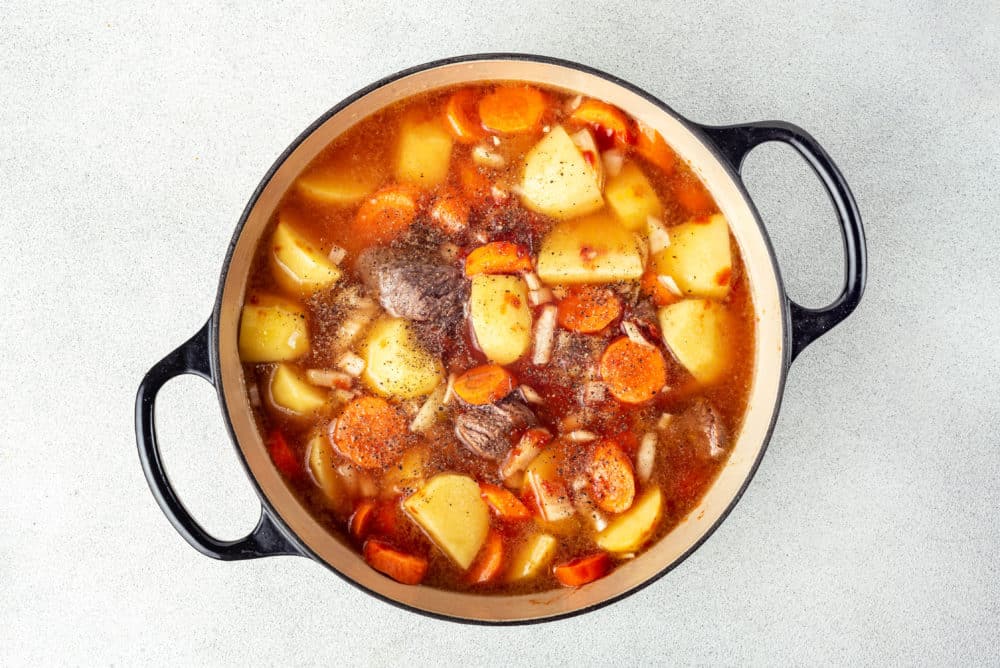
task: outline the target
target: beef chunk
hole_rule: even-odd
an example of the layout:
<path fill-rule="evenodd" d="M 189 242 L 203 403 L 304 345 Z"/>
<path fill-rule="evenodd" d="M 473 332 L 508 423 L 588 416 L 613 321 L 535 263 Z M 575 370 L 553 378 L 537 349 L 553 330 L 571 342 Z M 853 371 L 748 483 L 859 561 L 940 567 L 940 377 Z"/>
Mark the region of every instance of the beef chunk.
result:
<path fill-rule="evenodd" d="M 569 387 L 578 387 L 588 381 L 597 380 L 599 375 L 598 369 L 600 357 L 607 343 L 605 339 L 599 336 L 583 334 L 562 330 L 558 330 L 548 369 L 552 379 L 556 384 Z"/>
<path fill-rule="evenodd" d="M 694 456 L 701 459 L 718 458 L 724 453 L 727 442 L 726 431 L 720 415 L 710 403 L 703 398 L 699 398 L 688 408 L 672 420 L 669 434 L 685 447 L 689 449 Z"/>
<path fill-rule="evenodd" d="M 357 260 L 357 270 L 368 288 L 376 295 L 383 308 L 392 315 L 419 322 L 434 322 L 443 323 L 459 321 L 461 315 L 464 287 L 464 280 L 459 269 L 443 264 L 437 259 L 404 249 L 375 248 L 364 252 Z"/>
<path fill-rule="evenodd" d="M 499 460 L 505 457 L 522 431 L 537 424 L 537 419 L 530 409 L 522 402 L 510 399 L 494 404 L 468 407 L 455 418 L 455 433 L 459 441 L 476 454 L 489 460 Z"/>

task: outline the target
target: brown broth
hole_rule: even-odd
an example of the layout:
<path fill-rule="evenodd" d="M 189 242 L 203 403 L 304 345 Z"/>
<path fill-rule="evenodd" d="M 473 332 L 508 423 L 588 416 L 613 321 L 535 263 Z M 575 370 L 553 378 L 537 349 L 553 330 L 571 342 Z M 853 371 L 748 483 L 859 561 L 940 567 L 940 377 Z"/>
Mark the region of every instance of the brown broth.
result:
<path fill-rule="evenodd" d="M 751 383 L 754 349 L 754 311 L 747 278 L 737 245 L 731 240 L 733 267 L 729 294 L 723 301 L 735 323 L 729 337 L 733 362 L 724 379 L 707 387 L 700 386 L 657 340 L 666 360 L 669 389 L 643 405 L 628 407 L 607 396 L 588 416 L 586 428 L 599 431 L 602 438 L 628 433 L 634 436 L 618 438 L 630 456 L 644 432 L 653 430 L 662 412 L 680 415 L 697 401 L 707 400 L 720 417 L 731 448 L 741 427 Z M 381 185 L 391 185 L 393 153 L 401 118 L 412 116 L 439 117 L 453 89 L 408 98 L 359 122 L 318 155 L 312 166 L 334 164 L 381 175 Z M 324 527 L 352 542 L 346 534 L 347 514 L 334 512 L 308 473 L 306 444 L 312 434 L 325 433 L 338 414 L 336 410 L 304 419 L 283 414 L 268 401 L 268 383 L 275 364 L 244 364 L 248 386 L 256 383 L 264 400 L 255 413 L 263 435 L 279 430 L 304 468 L 299 476 L 284 476 L 304 504 Z M 659 485 L 664 495 L 663 515 L 649 545 L 669 533 L 699 501 L 725 463 L 728 453 L 715 460 L 660 436 L 654 478 L 644 485 L 637 484 L 636 499 L 648 485 Z M 462 571 L 440 552 L 406 515 L 398 499 L 379 500 L 382 535 L 400 550 L 427 557 L 429 568 L 422 584 L 452 590 L 498 593 L 537 591 L 561 586 L 548 568 L 533 580 L 470 585 Z M 447 239 L 435 231 L 426 214 L 418 215 L 409 233 L 458 245 L 462 256 L 477 246 L 476 235 L 519 243 L 536 255 L 542 238 L 554 220 L 522 209 L 514 196 L 500 205 L 489 197 L 473 202 L 468 231 Z M 293 186 L 285 195 L 278 210 L 293 217 L 300 232 L 325 250 L 336 244 L 349 251 L 340 266 L 348 270 L 361 250 L 351 232 L 358 205 L 340 206 L 316 201 Z M 626 158 L 639 164 L 656 191 L 663 206 L 662 220 L 668 228 L 693 218 L 676 194 L 683 185 L 711 204 L 699 214 L 717 212 L 716 205 L 687 165 L 678 159 L 668 171 L 649 163 L 631 147 L 625 145 Z M 319 291 L 304 300 L 312 344 L 308 354 L 295 362 L 300 369 L 330 369 L 335 364 L 329 337 L 345 314 L 330 307 L 332 293 L 360 283 L 352 271 L 346 271 L 334 288 Z M 507 167 L 493 171 L 478 169 L 470 157 L 470 144 L 454 143 L 447 184 L 436 189 L 426 201 L 445 188 L 460 191 L 459 172 L 471 169 L 507 191 L 515 181 L 525 153 L 542 137 L 541 123 L 537 131 L 503 139 L 498 146 L 489 146 L 505 158 Z M 449 421 L 435 426 L 426 436 L 410 439 L 428 444 L 432 452 L 427 478 L 439 471 L 458 471 L 490 484 L 503 485 L 496 463 L 478 457 L 457 442 Z M 576 516 L 554 525 L 533 521 L 504 524 L 491 512 L 491 526 L 503 536 L 507 560 L 521 541 L 541 524 L 560 540 L 554 564 L 595 552 L 594 531 Z M 552 379 L 545 366 L 532 366 L 529 355 L 506 367 L 545 398 L 545 404 L 535 410 L 542 424 L 554 434 L 560 433 L 559 420 L 579 408 L 571 400 L 578 389 Z M 467 336 L 434 343 L 443 354 L 446 370 L 457 373 L 487 361 Z M 250 276 L 248 293 L 282 293 L 269 265 L 270 243 L 259 244 Z M 576 94 L 548 89 L 544 125 L 553 126 L 566 121 L 566 105 Z M 564 461 L 566 479 L 578 474 L 586 464 L 590 443 L 564 447 L 573 451 Z M 606 343 L 621 335 L 616 321 L 607 331 L 592 335 Z M 625 312 L 640 317 L 651 310 L 640 303 Z M 277 214 L 262 238 L 268 239 L 277 222 Z M 597 131 L 602 148 L 610 145 Z M 377 481 L 384 472 L 374 471 L 371 476 Z"/>

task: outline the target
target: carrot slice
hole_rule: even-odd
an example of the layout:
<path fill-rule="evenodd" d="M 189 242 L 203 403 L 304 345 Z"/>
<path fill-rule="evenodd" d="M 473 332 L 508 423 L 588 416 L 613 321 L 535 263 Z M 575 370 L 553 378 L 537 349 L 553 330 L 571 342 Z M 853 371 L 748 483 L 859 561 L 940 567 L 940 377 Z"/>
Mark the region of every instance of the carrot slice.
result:
<path fill-rule="evenodd" d="M 504 241 L 497 241 L 488 243 L 473 250 L 466 259 L 465 272 L 468 277 L 483 273 L 490 274 L 505 274 L 531 271 L 533 267 L 530 253 L 524 246 Z"/>
<path fill-rule="evenodd" d="M 361 541 L 370 533 L 376 508 L 375 502 L 370 499 L 363 499 L 358 505 L 348 521 L 348 530 L 351 536 L 356 540 Z"/>
<path fill-rule="evenodd" d="M 607 148 L 616 143 L 627 146 L 636 143 L 636 134 L 632 129 L 628 119 L 621 110 L 605 102 L 594 99 L 588 99 L 583 101 L 577 109 L 573 111 L 568 120 L 572 123 L 591 126 L 594 130 L 595 140 L 601 149 Z"/>
<path fill-rule="evenodd" d="M 676 155 L 672 149 L 665 141 L 659 132 L 641 122 L 637 122 L 637 134 L 635 148 L 636 152 L 668 175 L 675 171 L 676 163 Z"/>
<path fill-rule="evenodd" d="M 469 404 L 478 405 L 493 403 L 498 401 L 512 392 L 516 384 L 516 380 L 514 376 L 501 366 L 494 364 L 489 364 L 473 368 L 465 372 L 454 381 L 453 389 L 456 394 Z"/>
<path fill-rule="evenodd" d="M 594 501 L 601 509 L 611 513 L 620 513 L 631 507 L 635 497 L 635 480 L 633 468 L 629 458 L 613 440 L 602 440 L 593 450 L 589 466 L 590 494 Z"/>
<path fill-rule="evenodd" d="M 454 92 L 445 105 L 445 116 L 449 130 L 458 141 L 464 143 L 473 143 L 483 138 L 486 134 L 481 125 L 477 108 L 477 92 L 473 89 L 467 88 Z"/>
<path fill-rule="evenodd" d="M 469 198 L 476 201 L 485 200 L 491 196 L 491 182 L 486 176 L 482 174 L 478 167 L 470 163 L 461 163 L 457 169 L 459 183 L 464 194 Z"/>
<path fill-rule="evenodd" d="M 481 496 L 498 516 L 503 521 L 518 521 L 530 519 L 532 515 L 528 508 L 511 492 L 504 488 L 487 483 L 480 483 Z"/>
<path fill-rule="evenodd" d="M 706 214 L 715 210 L 715 203 L 711 196 L 702 183 L 692 176 L 675 182 L 673 189 L 674 198 L 689 212 L 694 215 Z"/>
<path fill-rule="evenodd" d="M 450 235 L 456 234 L 465 230 L 468 226 L 470 208 L 466 200 L 456 193 L 448 191 L 437 198 L 430 211 L 430 217 L 442 231 Z"/>
<path fill-rule="evenodd" d="M 405 419 L 396 409 L 383 399 L 377 397 L 365 396 L 353 400 L 343 411 L 332 427 L 332 440 L 335 447 L 341 454 L 362 468 L 382 468 L 398 458 L 404 449 L 407 426 Z"/>
<path fill-rule="evenodd" d="M 576 587 L 586 584 L 602 577 L 610 571 L 612 563 L 608 553 L 602 552 L 595 554 L 576 558 L 554 567 L 553 572 L 557 580 L 562 584 L 569 587 Z"/>
<path fill-rule="evenodd" d="M 421 191 L 415 187 L 407 185 L 395 185 L 381 189 L 363 202 L 357 211 L 352 228 L 354 238 L 353 242 L 361 246 L 378 245 L 392 240 L 410 226 L 417 215 Z"/>
<path fill-rule="evenodd" d="M 601 375 L 610 393 L 622 403 L 637 404 L 652 399 L 666 383 L 666 362 L 661 352 L 653 346 L 637 343 L 626 337 L 621 337 L 610 344 L 603 353 L 600 363 Z"/>
<path fill-rule="evenodd" d="M 657 274 L 651 271 L 647 271 L 641 278 L 640 288 L 643 293 L 653 299 L 654 303 L 658 306 L 666 306 L 680 300 L 680 298 L 668 289 L 660 280 Z"/>
<path fill-rule="evenodd" d="M 505 134 L 516 134 L 534 131 L 538 128 L 546 108 L 546 98 L 538 89 L 528 86 L 505 86 L 497 88 L 480 100 L 478 109 L 481 122 L 484 128 L 490 131 Z"/>
<path fill-rule="evenodd" d="M 501 571 L 504 555 L 503 537 L 492 529 L 488 535 L 483 547 L 467 573 L 468 582 L 479 584 L 486 583 L 496 578 Z"/>
<path fill-rule="evenodd" d="M 303 470 L 303 464 L 298 458 L 281 431 L 275 429 L 269 435 L 267 443 L 267 448 L 272 461 L 281 474 L 289 478 L 296 478 L 302 474 Z"/>
<path fill-rule="evenodd" d="M 584 286 L 574 290 L 558 303 L 557 322 L 566 329 L 583 333 L 592 333 L 602 330 L 621 315 L 621 303 L 618 297 L 609 289 L 595 286 Z"/>
<path fill-rule="evenodd" d="M 386 542 L 376 539 L 370 539 L 365 542 L 363 549 L 363 554 L 366 561 L 371 567 L 395 580 L 404 584 L 415 585 L 420 583 L 426 574 L 429 565 L 425 558 L 399 551 Z"/>

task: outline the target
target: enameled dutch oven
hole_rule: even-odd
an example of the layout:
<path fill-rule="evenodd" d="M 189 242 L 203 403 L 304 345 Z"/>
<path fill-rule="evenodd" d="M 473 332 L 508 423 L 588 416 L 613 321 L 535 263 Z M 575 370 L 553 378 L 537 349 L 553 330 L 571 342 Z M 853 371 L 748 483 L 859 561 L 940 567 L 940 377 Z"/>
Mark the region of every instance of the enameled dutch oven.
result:
<path fill-rule="evenodd" d="M 386 601 L 432 616 L 477 623 L 521 623 L 569 616 L 616 601 L 661 577 L 694 551 L 728 515 L 750 481 L 764 452 L 778 412 L 788 366 L 804 347 L 848 316 L 856 307 L 863 293 L 866 273 L 865 243 L 858 210 L 844 179 L 825 151 L 804 131 L 783 121 L 719 127 L 702 126 L 683 118 L 653 96 L 613 76 L 571 62 L 519 54 L 487 54 L 441 60 L 400 72 L 357 92 L 327 112 L 295 140 L 269 170 L 249 202 L 237 226 L 224 263 L 213 313 L 201 331 L 149 370 L 139 389 L 136 406 L 137 442 L 143 469 L 157 502 L 177 530 L 196 550 L 216 559 L 235 560 L 277 555 L 300 555 L 314 559 L 356 585 Z M 757 317 L 757 340 L 752 387 L 744 423 L 727 463 L 699 505 L 668 536 L 606 577 L 584 587 L 513 596 L 474 595 L 400 584 L 368 567 L 357 552 L 322 527 L 294 496 L 273 466 L 253 419 L 237 349 L 238 319 L 254 250 L 283 193 L 297 175 L 328 143 L 364 117 L 396 101 L 427 90 L 466 82 L 519 80 L 563 88 L 608 101 L 659 131 L 676 152 L 699 174 L 729 222 L 745 261 Z M 217 390 L 225 423 L 263 507 L 259 523 L 246 538 L 220 542 L 204 531 L 178 499 L 163 468 L 156 439 L 154 413 L 156 395 L 166 381 L 181 374 L 195 374 L 211 382 Z M 791 301 L 785 293 L 769 238 L 738 174 L 743 159 L 756 145 L 771 141 L 787 142 L 805 158 L 824 185 L 834 205 L 842 229 L 846 259 L 845 284 L 839 297 L 825 309 L 807 309 Z"/>

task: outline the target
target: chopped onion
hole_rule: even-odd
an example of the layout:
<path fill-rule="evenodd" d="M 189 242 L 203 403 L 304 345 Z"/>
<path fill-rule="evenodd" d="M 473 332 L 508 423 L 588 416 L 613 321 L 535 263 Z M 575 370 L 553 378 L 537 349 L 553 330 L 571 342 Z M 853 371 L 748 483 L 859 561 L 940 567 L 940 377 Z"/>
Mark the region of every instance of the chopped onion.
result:
<path fill-rule="evenodd" d="M 346 256 L 347 251 L 339 245 L 333 244 L 328 254 L 328 258 L 336 265 L 340 264 Z"/>
<path fill-rule="evenodd" d="M 332 388 L 350 389 L 353 381 L 353 377 L 340 371 L 325 369 L 308 369 L 306 372 L 306 377 L 309 382 L 314 385 Z"/>
<path fill-rule="evenodd" d="M 256 383 L 253 383 L 248 386 L 247 390 L 249 399 L 251 406 L 258 408 L 261 406 L 261 401 L 260 392 L 258 387 Z"/>
<path fill-rule="evenodd" d="M 544 125 L 542 128 L 543 135 L 544 134 L 548 134 L 548 133 L 550 130 L 550 126 L 548 125 Z"/>
<path fill-rule="evenodd" d="M 565 438 L 569 441 L 577 443 L 592 442 L 598 438 L 597 434 L 584 430 L 575 430 L 565 435 Z"/>
<path fill-rule="evenodd" d="M 539 278 L 535 272 L 526 272 L 523 277 L 527 286 L 529 290 L 538 290 L 542 288 L 542 284 Z"/>
<path fill-rule="evenodd" d="M 631 321 L 624 321 L 622 324 L 622 328 L 630 340 L 638 344 L 652 347 L 652 345 L 642 334 L 635 322 Z"/>
<path fill-rule="evenodd" d="M 534 365 L 543 365 L 550 362 L 556 325 L 557 308 L 553 305 L 547 305 L 543 309 L 536 323 L 534 340 L 534 349 L 532 361 Z"/>
<path fill-rule="evenodd" d="M 531 306 L 538 306 L 552 302 L 554 298 L 553 294 L 551 290 L 543 287 L 537 290 L 533 290 L 529 291 L 528 299 Z"/>
<path fill-rule="evenodd" d="M 336 470 L 343 480 L 350 496 L 355 497 L 375 497 L 378 491 L 377 486 L 374 481 L 368 474 L 352 464 L 345 463 L 338 466 Z"/>
<path fill-rule="evenodd" d="M 576 494 L 574 500 L 574 504 L 579 514 L 591 525 L 592 529 L 599 532 L 607 527 L 608 521 L 605 516 L 596 506 L 586 494 Z"/>
<path fill-rule="evenodd" d="M 582 474 L 576 477 L 572 480 L 570 485 L 572 489 L 576 492 L 580 492 L 588 486 L 589 482 L 588 478 Z"/>
<path fill-rule="evenodd" d="M 658 275 L 657 280 L 674 295 L 679 297 L 683 296 L 683 294 L 679 287 L 671 276 L 667 275 Z"/>
<path fill-rule="evenodd" d="M 456 245 L 447 241 L 441 245 L 439 250 L 441 255 L 446 261 L 451 262 L 457 259 L 461 249 Z"/>
<path fill-rule="evenodd" d="M 359 377 L 365 369 L 365 360 L 350 350 L 340 356 L 336 361 L 336 366 L 344 371 L 348 374 L 355 377 Z"/>
<path fill-rule="evenodd" d="M 571 113 L 579 107 L 582 102 L 582 95 L 578 95 L 566 102 L 565 110 L 567 113 Z"/>
<path fill-rule="evenodd" d="M 650 215 L 647 219 L 647 228 L 649 239 L 649 247 L 652 253 L 656 254 L 669 247 L 671 244 L 669 233 L 659 218 Z"/>
<path fill-rule="evenodd" d="M 573 413 L 569 413 L 562 417 L 559 422 L 559 430 L 563 433 L 579 429 L 585 425 L 579 414 Z"/>
<path fill-rule="evenodd" d="M 601 153 L 601 157 L 605 172 L 612 178 L 620 174 L 624 161 L 624 153 L 619 149 L 610 149 Z"/>
<path fill-rule="evenodd" d="M 661 414 L 661 415 L 657 423 L 656 428 L 659 430 L 665 430 L 670 424 L 674 415 L 665 412 Z"/>
<path fill-rule="evenodd" d="M 641 482 L 646 483 L 652 475 L 655 462 L 657 441 L 658 440 L 656 432 L 646 432 L 642 439 L 636 455 L 636 472 Z"/>
<path fill-rule="evenodd" d="M 543 398 L 534 389 L 527 385 L 521 384 L 520 389 L 523 397 L 528 403 L 537 404 L 543 404 L 544 402 Z"/>
<path fill-rule="evenodd" d="M 504 167 L 506 162 L 503 156 L 482 145 L 476 145 L 471 152 L 473 161 L 482 166 L 497 169 Z"/>
<path fill-rule="evenodd" d="M 510 192 L 506 189 L 496 185 L 492 185 L 491 188 L 491 196 L 494 201 L 499 204 L 506 202 L 510 196 Z"/>
<path fill-rule="evenodd" d="M 499 137 L 495 135 L 492 136 L 492 141 L 494 145 L 494 146 L 498 146 L 502 143 Z"/>
<path fill-rule="evenodd" d="M 337 389 L 333 391 L 333 396 L 336 402 L 340 404 L 345 404 L 354 399 L 358 395 L 354 391 L 342 389 Z"/>
<path fill-rule="evenodd" d="M 489 238 L 486 232 L 482 230 L 477 230 L 473 235 L 473 239 L 480 244 L 484 244 L 488 242 Z"/>
<path fill-rule="evenodd" d="M 427 398 L 414 417 L 410 425 L 410 431 L 417 433 L 422 433 L 428 430 L 437 420 L 443 408 L 443 399 L 447 390 L 446 386 L 439 383 Z"/>
<path fill-rule="evenodd" d="M 442 403 L 445 405 L 449 404 L 455 395 L 454 390 L 454 383 L 457 376 L 452 372 L 448 377 L 444 394 L 442 398 Z"/>
<path fill-rule="evenodd" d="M 583 393 L 583 400 L 587 403 L 599 402 L 605 399 L 606 393 L 606 386 L 603 382 L 597 381 L 589 381 L 584 384 Z"/>
<path fill-rule="evenodd" d="M 597 176 L 598 188 L 603 190 L 604 182 L 604 169 L 598 148 L 591 132 L 586 128 L 582 129 L 570 136 L 571 139 L 583 155 L 587 162 L 592 165 Z"/>
<path fill-rule="evenodd" d="M 358 337 L 369 324 L 373 321 L 379 310 L 378 305 L 372 300 L 366 297 L 360 297 L 352 304 L 353 308 L 351 312 L 340 325 L 335 336 L 335 348 L 341 349 L 349 347 Z"/>
<path fill-rule="evenodd" d="M 526 433 L 521 438 L 516 446 L 512 448 L 506 459 L 502 465 L 500 471 L 505 480 L 510 480 L 523 471 L 542 451 L 542 446 L 538 440 Z"/>

